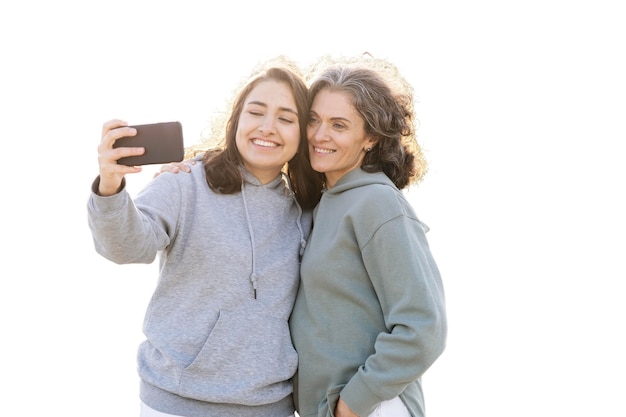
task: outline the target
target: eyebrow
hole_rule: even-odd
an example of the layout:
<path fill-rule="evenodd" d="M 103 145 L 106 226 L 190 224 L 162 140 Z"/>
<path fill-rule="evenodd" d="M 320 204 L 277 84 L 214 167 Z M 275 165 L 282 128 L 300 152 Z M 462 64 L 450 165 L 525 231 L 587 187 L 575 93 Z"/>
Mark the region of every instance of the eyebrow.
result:
<path fill-rule="evenodd" d="M 348 124 L 352 124 L 352 121 L 349 119 L 344 117 L 338 116 L 334 116 L 336 117 L 330 117 L 330 120 L 335 121 L 342 121 Z M 313 110 L 310 110 L 310 113 L 318 117 L 319 117 L 319 114 Z"/>
<path fill-rule="evenodd" d="M 279 107 L 279 111 L 283 111 L 291 113 L 297 116 L 298 115 L 297 111 L 293 110 L 292 108 L 286 107 Z M 266 108 L 268 107 L 266 103 L 258 101 L 253 101 L 255 100 L 245 103 L 249 105 L 251 104 L 254 105 L 258 105 Z"/>

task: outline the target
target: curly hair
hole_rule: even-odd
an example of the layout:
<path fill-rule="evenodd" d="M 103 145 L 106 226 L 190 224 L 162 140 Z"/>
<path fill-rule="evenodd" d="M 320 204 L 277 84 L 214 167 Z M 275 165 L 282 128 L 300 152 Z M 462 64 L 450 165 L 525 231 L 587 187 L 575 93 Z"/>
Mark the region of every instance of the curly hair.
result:
<path fill-rule="evenodd" d="M 360 168 L 367 172 L 384 172 L 398 188 L 402 189 L 420 181 L 427 172 L 427 164 L 421 148 L 417 142 L 416 133 L 417 127 L 414 112 L 413 88 L 399 72 L 398 68 L 387 60 L 374 58 L 367 54 L 350 58 L 336 58 L 325 56 L 309 69 L 309 108 L 318 93 L 323 90 L 337 91 L 348 95 L 351 99 L 352 103 L 364 120 L 366 132 L 376 139 L 376 144 L 364 157 Z"/>

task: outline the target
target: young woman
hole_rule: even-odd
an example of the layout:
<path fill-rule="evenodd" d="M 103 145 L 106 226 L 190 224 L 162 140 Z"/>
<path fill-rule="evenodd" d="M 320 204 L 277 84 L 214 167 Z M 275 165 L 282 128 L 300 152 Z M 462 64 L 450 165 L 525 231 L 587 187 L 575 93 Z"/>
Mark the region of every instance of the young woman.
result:
<path fill-rule="evenodd" d="M 104 124 L 98 152 L 100 174 L 94 183 L 88 203 L 88 219 L 97 252 L 115 263 L 151 263 L 159 256 L 159 280 L 147 310 L 144 323 L 145 341 L 139 346 L 138 367 L 140 378 L 141 417 L 184 416 L 288 417 L 294 414 L 291 380 L 298 362 L 290 337 L 288 322 L 298 287 L 299 262 L 310 230 L 312 208 L 320 198 L 321 182 L 309 165 L 305 134 L 308 111 L 305 83 L 291 64 L 266 67 L 243 87 L 234 101 L 222 146 L 205 153 L 188 175 L 161 174 L 150 183 L 132 200 L 125 188 L 124 176 L 141 170 L 116 163 L 122 157 L 141 154 L 142 148 L 112 148 L 116 139 L 136 134 L 123 120 L 111 120 Z"/>
<path fill-rule="evenodd" d="M 309 89 L 310 107 L 307 131 L 311 164 L 315 170 L 324 174 L 326 190 L 314 212 L 314 226 L 302 260 L 300 288 L 290 322 L 293 341 L 299 356 L 299 368 L 294 380 L 297 411 L 301 417 L 407 416 L 420 417 L 425 415 L 420 378 L 445 349 L 446 321 L 442 281 L 425 236 L 427 229 L 400 190 L 419 179 L 425 171 L 425 164 L 415 138 L 412 101 L 409 86 L 391 65 L 383 60 L 370 59 L 358 64 L 329 67 L 314 79 Z M 392 74 L 398 83 L 387 82 L 383 74 Z M 367 67 L 385 63 L 385 68 Z M 406 91 L 395 91 L 395 87 L 404 87 Z"/>

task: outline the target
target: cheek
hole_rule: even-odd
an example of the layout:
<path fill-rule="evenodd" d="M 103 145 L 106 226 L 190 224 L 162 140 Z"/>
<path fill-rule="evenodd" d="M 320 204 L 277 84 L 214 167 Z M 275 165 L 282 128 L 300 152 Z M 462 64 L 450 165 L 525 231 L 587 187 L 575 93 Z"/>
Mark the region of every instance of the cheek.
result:
<path fill-rule="evenodd" d="M 249 131 L 255 127 L 253 125 L 249 119 L 243 115 L 241 115 L 236 127 L 236 136 L 239 136 L 244 135 Z"/>
<path fill-rule="evenodd" d="M 285 134 L 283 137 L 285 141 L 289 144 L 289 147 L 292 147 L 296 149 L 296 151 L 299 146 L 300 140 L 300 130 L 298 127 L 291 129 L 287 132 Z"/>
<path fill-rule="evenodd" d="M 236 144 L 241 145 L 239 144 L 243 142 L 243 136 L 241 126 L 238 126 L 238 127 L 235 132 L 235 140 Z"/>

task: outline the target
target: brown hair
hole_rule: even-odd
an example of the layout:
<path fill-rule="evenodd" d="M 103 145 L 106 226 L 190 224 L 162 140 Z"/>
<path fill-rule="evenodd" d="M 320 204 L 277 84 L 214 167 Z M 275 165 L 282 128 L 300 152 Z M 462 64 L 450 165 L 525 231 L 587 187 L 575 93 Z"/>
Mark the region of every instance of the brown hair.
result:
<path fill-rule="evenodd" d="M 308 147 L 306 137 L 306 128 L 308 117 L 307 88 L 300 71 L 294 63 L 282 56 L 261 64 L 254 70 L 252 75 L 235 96 L 232 103 L 230 115 L 225 123 L 218 118 L 213 121 L 212 138 L 192 147 L 187 150 L 187 157 L 204 152 L 202 159 L 205 168 L 207 183 L 212 190 L 225 194 L 231 194 L 241 191 L 242 176 L 239 168 L 243 161 L 236 145 L 236 133 L 246 97 L 261 81 L 273 80 L 286 84 L 293 94 L 297 109 L 300 131 L 300 140 L 297 152 L 293 158 L 285 164 L 284 170 L 290 179 L 291 187 L 299 204 L 305 209 L 311 209 L 316 205 L 321 196 L 323 176 L 313 170 L 310 164 Z M 206 152 L 203 149 L 211 140 L 218 143 Z"/>

